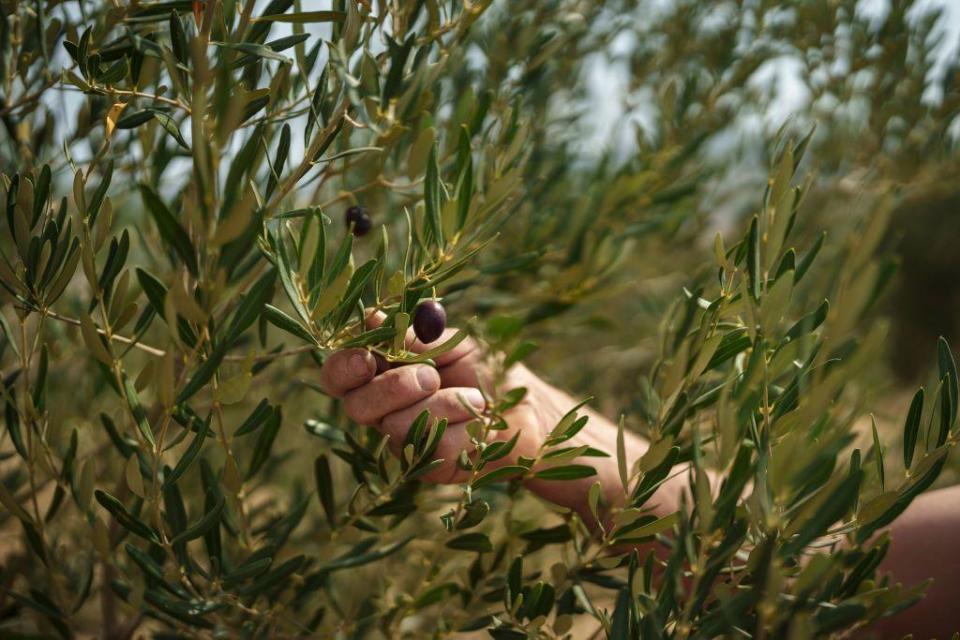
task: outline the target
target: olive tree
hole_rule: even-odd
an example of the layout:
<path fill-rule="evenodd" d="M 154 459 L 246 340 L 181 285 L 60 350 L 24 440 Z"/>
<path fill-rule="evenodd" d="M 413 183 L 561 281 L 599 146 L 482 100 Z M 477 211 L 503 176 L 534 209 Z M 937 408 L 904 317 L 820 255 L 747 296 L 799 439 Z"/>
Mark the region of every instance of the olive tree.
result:
<path fill-rule="evenodd" d="M 904 419 L 902 463 L 886 461 L 880 431 L 859 447 L 855 420 L 864 415 L 862 381 L 884 339 L 883 323 L 864 323 L 890 274 L 877 252 L 889 211 L 881 202 L 847 245 L 826 250 L 822 236 L 802 232 L 804 199 L 817 185 L 804 177 L 800 159 L 819 148 L 814 135 L 782 136 L 771 147 L 770 177 L 754 196 L 740 236 L 718 236 L 706 256 L 692 245 L 706 221 L 697 192 L 714 174 L 700 150 L 728 119 L 720 96 L 743 97 L 748 76 L 778 51 L 773 47 L 739 55 L 719 33 L 694 57 L 688 24 L 708 3 L 681 3 L 677 14 L 663 14 L 667 55 L 634 49 L 634 74 L 656 90 L 663 119 L 652 143 L 627 159 L 578 157 L 588 117 L 584 60 L 606 55 L 611 40 L 639 24 L 626 7 L 604 2 L 361 2 L 338 0 L 322 10 L 296 0 L 120 3 L 0 2 L 0 118 L 5 129 L 0 270 L 4 428 L 0 441 L 0 527 L 4 533 L 0 626 L 15 634 L 193 637 L 415 637 L 485 630 L 495 638 L 570 637 L 585 622 L 613 638 L 830 633 L 854 629 L 907 606 L 922 594 L 876 574 L 888 543 L 881 531 L 936 479 L 957 439 L 957 370 L 947 343 L 940 342 L 936 389 L 918 392 Z M 446 425 L 422 414 L 410 428 L 400 457 L 390 456 L 382 433 L 350 422 L 316 384 L 317 365 L 340 347 L 365 347 L 392 366 L 431 361 L 470 335 L 485 342 L 498 373 L 535 354 L 534 337 L 570 344 L 579 327 L 610 327 L 596 311 L 644 265 L 638 253 L 663 245 L 676 247 L 692 274 L 660 316 L 659 342 L 617 392 L 602 400 L 627 412 L 619 428 L 642 430 L 652 448 L 632 469 L 621 452 L 565 445 L 590 423 L 574 409 L 556 425 L 536 457 L 493 469 L 516 442 L 492 438 L 525 390 L 498 388 L 470 428 L 471 448 L 458 458 L 469 479 L 450 488 L 427 484 Z M 618 464 L 627 502 L 612 508 L 591 495 L 592 519 L 537 503 L 522 488 L 531 476 L 558 482 L 592 476 L 596 464 Z M 460 332 L 426 354 L 408 351 L 403 338 L 422 304 L 439 300 Z M 689 477 L 690 492 L 677 512 L 656 518 L 649 508 L 660 484 L 677 473 Z M 385 314 L 380 327 L 364 323 L 370 308 Z M 617 335 L 639 344 L 646 325 Z"/>

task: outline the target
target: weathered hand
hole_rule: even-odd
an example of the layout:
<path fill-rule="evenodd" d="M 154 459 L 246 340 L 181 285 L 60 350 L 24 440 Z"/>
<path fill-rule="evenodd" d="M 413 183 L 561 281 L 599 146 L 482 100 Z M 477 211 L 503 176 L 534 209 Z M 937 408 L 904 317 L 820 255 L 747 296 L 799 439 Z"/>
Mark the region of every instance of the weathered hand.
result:
<path fill-rule="evenodd" d="M 356 422 L 377 428 L 390 437 L 389 447 L 397 455 L 413 420 L 426 408 L 435 419 L 447 418 L 448 427 L 434 455 L 445 462 L 426 476 L 428 480 L 441 483 L 463 482 L 470 474 L 456 464 L 462 450 L 472 453 L 474 447 L 465 427 L 474 418 L 465 403 L 482 412 L 485 404 L 480 388 L 489 389 L 491 378 L 482 347 L 468 338 L 436 360 L 437 369 L 427 365 L 410 365 L 395 367 L 377 375 L 377 364 L 373 355 L 365 349 L 348 349 L 332 354 L 321 371 L 321 384 L 329 394 L 343 399 L 344 412 Z M 509 455 L 491 464 L 487 469 L 516 463 L 520 456 L 534 458 L 551 430 L 577 402 L 570 396 L 545 382 L 521 364 L 508 370 L 501 392 L 520 387 L 528 389 L 524 399 L 504 414 L 509 428 L 490 432 L 490 440 L 507 440 L 519 433 L 517 444 Z M 610 421 L 587 408 L 580 411 L 589 416 L 589 424 L 564 446 L 588 445 L 611 454 L 611 458 L 589 458 L 576 461 L 596 467 L 597 476 L 571 481 L 528 480 L 527 486 L 547 500 L 576 510 L 586 517 L 588 512 L 586 496 L 591 485 L 599 479 L 609 505 L 621 502 L 623 494 L 615 459 L 617 429 Z M 406 344 L 411 351 L 422 352 L 448 340 L 457 330 L 448 328 L 436 342 L 424 345 L 409 331 Z M 647 448 L 646 442 L 633 434 L 627 433 L 628 464 L 632 464 Z M 374 316 L 370 323 L 375 326 L 382 322 L 382 316 Z"/>
<path fill-rule="evenodd" d="M 347 415 L 358 423 L 378 428 L 390 438 L 389 447 L 397 455 L 413 421 L 423 410 L 428 410 L 433 420 L 446 419 L 449 425 L 435 455 L 446 462 L 425 477 L 429 480 L 440 482 L 453 482 L 461 479 L 464 472 L 456 467 L 456 460 L 461 450 L 472 449 L 465 426 L 474 418 L 469 407 L 478 412 L 485 408 L 484 398 L 478 387 L 476 343 L 468 339 L 435 360 L 437 368 L 420 364 L 394 367 L 377 375 L 377 364 L 373 355 L 365 349 L 348 349 L 334 353 L 325 363 L 321 372 L 321 385 L 329 394 L 343 399 L 343 406 Z M 425 346 L 415 339 L 411 331 L 408 335 L 408 346 L 412 351 L 421 352 L 450 338 L 455 331 L 447 330 L 435 344 Z M 379 325 L 379 317 L 373 323 Z"/>

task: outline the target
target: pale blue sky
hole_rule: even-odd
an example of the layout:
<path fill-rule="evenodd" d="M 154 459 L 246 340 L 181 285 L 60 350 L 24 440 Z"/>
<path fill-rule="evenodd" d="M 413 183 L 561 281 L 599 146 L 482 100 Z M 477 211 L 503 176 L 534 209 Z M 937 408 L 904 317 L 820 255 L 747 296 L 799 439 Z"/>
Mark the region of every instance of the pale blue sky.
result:
<path fill-rule="evenodd" d="M 622 157 L 630 154 L 635 148 L 634 135 L 624 135 L 624 128 L 630 123 L 636 123 L 651 135 L 655 133 L 655 112 L 650 107 L 653 96 L 627 93 L 628 77 L 625 65 L 610 65 L 604 57 L 596 56 L 588 65 L 586 80 L 594 99 L 591 108 L 592 131 L 583 148 L 584 154 L 595 155 L 611 147 Z M 749 137 L 773 135 L 788 118 L 808 108 L 811 97 L 805 85 L 799 81 L 800 60 L 784 55 L 762 67 L 751 80 L 751 86 L 759 90 L 772 90 L 773 99 L 766 114 L 745 113 L 738 124 L 739 133 Z M 938 7 L 944 11 L 939 25 L 943 37 L 937 62 L 930 78 L 931 86 L 925 94 L 925 100 L 936 101 L 940 95 L 935 86 L 942 77 L 948 59 L 957 57 L 960 46 L 960 0 L 920 0 L 913 14 L 920 14 Z M 889 12 L 891 0 L 861 0 L 859 10 L 864 15 L 871 17 L 879 26 Z M 628 51 L 632 44 L 632 35 L 625 34 L 610 44 L 613 53 Z M 652 0 L 644 5 L 644 11 L 671 5 L 673 0 Z M 718 141 L 724 151 L 737 142 L 728 135 Z M 955 136 L 960 135 L 960 121 L 954 128 Z"/>

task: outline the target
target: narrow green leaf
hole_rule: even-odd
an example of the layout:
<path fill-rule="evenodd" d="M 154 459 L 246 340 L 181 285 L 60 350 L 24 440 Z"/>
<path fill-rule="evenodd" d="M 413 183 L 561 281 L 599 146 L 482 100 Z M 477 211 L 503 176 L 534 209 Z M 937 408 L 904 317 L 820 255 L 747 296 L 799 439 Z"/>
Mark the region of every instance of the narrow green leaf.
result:
<path fill-rule="evenodd" d="M 25 523 L 31 523 L 32 519 L 16 500 L 3 482 L 0 482 L 0 504 L 3 504 L 7 511 Z"/>
<path fill-rule="evenodd" d="M 795 536 L 785 543 L 781 550 L 781 555 L 788 557 L 800 551 L 817 538 L 825 534 L 829 526 L 841 519 L 856 501 L 859 491 L 862 476 L 862 472 L 850 472 L 835 490 L 827 489 L 832 491 L 831 495 L 822 503 L 822 507 L 813 513 L 802 525 Z"/>
<path fill-rule="evenodd" d="M 260 432 L 245 478 L 249 479 L 257 473 L 269 457 L 271 448 L 281 425 L 282 415 L 279 406 L 273 413 L 270 418 Z"/>
<path fill-rule="evenodd" d="M 758 227 L 758 217 L 754 216 L 751 223 L 748 236 L 747 255 L 747 270 L 749 278 L 751 296 L 756 300 L 759 300 L 762 287 L 762 275 L 760 269 L 760 239 Z"/>
<path fill-rule="evenodd" d="M 379 260 L 373 259 L 365 263 L 354 272 L 336 309 L 332 314 L 333 326 L 338 328 L 343 325 L 354 311 L 364 291 L 365 286 L 378 267 Z"/>
<path fill-rule="evenodd" d="M 156 444 L 152 430 L 147 415 L 132 381 L 124 373 L 123 378 L 123 387 L 127 402 L 138 429 L 141 434 L 151 447 L 155 448 Z"/>
<path fill-rule="evenodd" d="M 177 403 L 180 404 L 185 402 L 204 386 L 213 376 L 216 372 L 226 352 L 226 348 L 223 345 L 214 350 L 203 364 L 196 370 L 187 383 L 181 390 L 177 397 Z"/>
<path fill-rule="evenodd" d="M 196 459 L 201 449 L 209 429 L 209 418 L 206 424 L 197 430 L 187 449 L 178 461 L 171 473 L 164 480 L 165 484 L 175 483 L 190 467 Z"/>
<path fill-rule="evenodd" d="M 941 336 L 938 340 L 938 364 L 940 379 L 949 375 L 949 379 L 946 386 L 950 403 L 948 430 L 956 423 L 958 408 L 958 397 L 960 397 L 960 380 L 958 380 L 958 376 L 956 363 L 949 345 L 946 339 Z"/>
<path fill-rule="evenodd" d="M 283 174 L 289 152 L 291 139 L 291 131 L 289 123 L 284 123 L 281 131 L 276 153 L 264 195 L 265 199 L 269 199 L 273 193 L 277 184 Z"/>
<path fill-rule="evenodd" d="M 287 14 L 282 14 L 266 15 L 254 18 L 252 22 L 276 22 L 301 24 L 323 22 L 343 22 L 346 18 L 346 14 L 341 11 L 307 11 Z"/>
<path fill-rule="evenodd" d="M 238 590 L 244 595 L 259 595 L 283 583 L 303 565 L 306 559 L 305 555 L 298 555 L 279 565 L 256 580 L 253 584 L 246 588 Z"/>
<path fill-rule="evenodd" d="M 142 268 L 136 267 L 136 274 L 139 282 L 151 306 L 156 313 L 162 317 L 165 312 L 165 301 L 167 293 L 167 288 L 154 276 Z"/>
<path fill-rule="evenodd" d="M 785 336 L 785 340 L 794 340 L 803 335 L 806 335 L 814 331 L 825 321 L 828 314 L 830 306 L 828 300 L 824 300 L 817 309 L 799 320 L 788 330 Z"/>
<path fill-rule="evenodd" d="M 43 542 L 43 536 L 40 535 L 40 531 L 32 522 L 25 520 L 21 520 L 20 523 L 23 527 L 23 531 L 27 537 L 27 543 L 32 551 L 40 560 L 43 564 L 48 565 L 47 553 L 47 549 Z"/>
<path fill-rule="evenodd" d="M 49 359 L 47 345 L 43 344 L 40 351 L 40 355 L 34 382 L 34 386 L 32 395 L 34 407 L 42 412 L 45 408 L 46 388 L 46 383 Z"/>
<path fill-rule="evenodd" d="M 542 480 L 563 481 L 580 479 L 596 475 L 596 470 L 593 466 L 578 464 L 572 464 L 548 468 L 535 472 L 534 477 Z"/>
<path fill-rule="evenodd" d="M 137 535 L 153 542 L 159 542 L 157 537 L 152 528 L 132 515 L 123 505 L 121 502 L 111 495 L 99 489 L 94 492 L 95 499 L 125 528 Z"/>
<path fill-rule="evenodd" d="M 173 117 L 166 113 L 158 110 L 150 110 L 160 126 L 185 150 L 190 151 L 190 147 L 184 139 L 179 127 Z"/>
<path fill-rule="evenodd" d="M 271 269 L 254 284 L 238 306 L 230 325 L 228 335 L 231 342 L 240 336 L 247 328 L 253 324 L 260 315 L 265 305 L 272 299 L 276 277 L 276 269 Z"/>
<path fill-rule="evenodd" d="M 952 380 L 949 373 L 941 380 L 940 391 L 940 427 L 936 441 L 936 446 L 939 447 L 945 443 L 949 435 L 950 429 L 953 423 L 954 409 L 952 401 L 950 388 L 952 385 Z"/>
<path fill-rule="evenodd" d="M 172 10 L 170 14 L 169 26 L 172 49 L 174 56 L 179 63 L 185 65 L 189 64 L 190 56 L 186 33 L 182 22 L 177 11 Z"/>
<path fill-rule="evenodd" d="M 349 264 L 351 260 L 354 237 L 352 233 L 346 233 L 331 262 L 330 267 L 326 275 L 326 285 L 330 286 L 333 282 Z"/>
<path fill-rule="evenodd" d="M 458 536 L 448 541 L 445 546 L 450 549 L 472 551 L 481 553 L 493 551 L 493 546 L 489 538 L 486 534 L 478 532 L 473 532 Z"/>
<path fill-rule="evenodd" d="M 259 576 L 270 567 L 273 561 L 273 557 L 266 557 L 264 558 L 257 558 L 251 561 L 246 562 L 238 567 L 233 571 L 224 574 L 222 578 L 225 585 L 232 586 L 247 579 Z"/>
<path fill-rule="evenodd" d="M 335 527 L 337 522 L 335 501 L 333 492 L 334 488 L 329 462 L 327 455 L 321 454 L 315 461 L 314 469 L 318 495 L 320 501 L 327 519 L 331 526 Z"/>
<path fill-rule="evenodd" d="M 263 314 L 266 320 L 278 328 L 310 344 L 316 345 L 316 341 L 313 337 L 301 324 L 278 308 L 268 304 L 264 305 Z"/>
<path fill-rule="evenodd" d="M 186 528 L 171 540 L 171 544 L 174 545 L 201 537 L 213 527 L 219 523 L 221 514 L 226 500 L 223 496 L 219 497 L 212 507 L 207 510 L 202 518 L 194 524 Z"/>
<path fill-rule="evenodd" d="M 904 426 L 903 445 L 904 466 L 908 470 L 912 463 L 920 430 L 920 424 L 922 416 L 924 400 L 924 389 L 921 387 L 915 394 L 910 405 Z"/>
<path fill-rule="evenodd" d="M 5 344 L 10 347 L 12 351 L 17 358 L 20 358 L 20 354 L 19 347 L 7 319 L 0 309 L 0 328 L 6 340 Z"/>
<path fill-rule="evenodd" d="M 422 609 L 450 598 L 460 592 L 460 588 L 458 584 L 454 582 L 445 582 L 428 588 L 417 596 L 411 605 L 412 609 L 417 610 Z M 466 630 L 462 626 L 461 630 Z"/>
<path fill-rule="evenodd" d="M 795 283 L 799 283 L 812 264 L 822 247 L 826 236 L 826 231 L 823 231 L 818 237 L 813 246 L 803 257 L 798 264 L 794 276 Z"/>
<path fill-rule="evenodd" d="M 425 212 L 428 236 L 434 243 L 436 247 L 442 247 L 444 243 L 441 214 L 442 204 L 441 200 L 440 171 L 437 156 L 437 148 L 434 144 L 428 159 L 424 184 L 424 194 Z"/>
<path fill-rule="evenodd" d="M 472 483 L 471 488 L 476 490 L 491 484 L 498 482 L 520 475 L 524 474 L 529 470 L 525 467 L 516 465 L 504 466 L 489 472 L 479 477 Z"/>
<path fill-rule="evenodd" d="M 405 340 L 410 318 L 409 314 L 401 311 L 396 313 L 394 317 L 395 332 L 393 338 L 393 350 L 397 352 L 402 352 L 405 347 Z"/>
<path fill-rule="evenodd" d="M 414 363 L 431 361 L 450 351 L 458 345 L 470 335 L 465 329 L 460 329 L 455 334 L 438 346 L 424 352 L 405 358 L 399 358 L 398 361 L 406 363 Z"/>
<path fill-rule="evenodd" d="M 125 548 L 128 555 L 147 577 L 153 580 L 175 595 L 177 595 L 176 589 L 167 584 L 164 576 L 163 569 L 146 553 L 132 544 L 126 543 Z"/>
<path fill-rule="evenodd" d="M 629 640 L 630 636 L 631 602 L 632 598 L 629 589 L 626 587 L 619 589 L 617 596 L 611 621 L 609 640 Z"/>
<path fill-rule="evenodd" d="M 234 433 L 234 437 L 245 435 L 258 429 L 273 413 L 273 409 L 269 404 L 266 398 L 263 398 Z"/>
<path fill-rule="evenodd" d="M 145 109 L 143 110 L 134 112 L 124 116 L 117 121 L 115 127 L 117 129 L 133 129 L 153 119 L 154 117 L 154 111 L 149 109 Z"/>
<path fill-rule="evenodd" d="M 87 205 L 87 217 L 92 227 L 100 211 L 110 185 L 114 169 L 114 162 L 111 160 L 108 164 L 101 180 L 93 196 Z"/>
<path fill-rule="evenodd" d="M 474 190 L 473 163 L 469 135 L 464 127 L 461 132 L 458 155 L 458 173 L 456 187 L 457 209 L 457 230 L 462 229 L 466 224 Z"/>
<path fill-rule="evenodd" d="M 142 184 L 139 187 L 145 204 L 152 215 L 157 225 L 163 240 L 174 249 L 184 262 L 192 275 L 197 276 L 199 272 L 195 251 L 187 231 L 180 224 L 150 185 Z"/>
<path fill-rule="evenodd" d="M 627 466 L 627 461 L 625 447 L 625 416 L 621 415 L 618 425 L 617 442 L 617 451 L 618 473 L 625 493 L 629 493 L 629 476 Z"/>
<path fill-rule="evenodd" d="M 255 61 L 256 58 L 281 62 L 283 64 L 291 64 L 291 59 L 278 53 L 267 45 L 248 42 L 233 43 L 229 42 L 211 42 L 210 44 L 237 51 L 247 55 L 237 60 L 235 64 L 239 66 Z"/>
<path fill-rule="evenodd" d="M 360 552 L 352 551 L 325 564 L 318 573 L 320 575 L 328 574 L 334 571 L 366 565 L 384 558 L 397 552 L 405 547 L 413 538 L 413 535 L 400 541 L 386 545 L 376 549 Z M 357 547 L 363 548 L 363 543 Z M 369 545 L 366 545 L 366 549 L 369 549 Z"/>
<path fill-rule="evenodd" d="M 485 447 L 481 453 L 480 459 L 485 462 L 491 462 L 500 459 L 510 454 L 518 441 L 521 431 L 519 428 L 509 440 L 499 440 L 492 443 Z"/>
<path fill-rule="evenodd" d="M 873 444 L 876 466 L 878 475 L 880 482 L 881 491 L 885 491 L 885 481 L 884 460 L 882 448 L 879 436 L 875 417 L 871 414 L 871 420 Z"/>

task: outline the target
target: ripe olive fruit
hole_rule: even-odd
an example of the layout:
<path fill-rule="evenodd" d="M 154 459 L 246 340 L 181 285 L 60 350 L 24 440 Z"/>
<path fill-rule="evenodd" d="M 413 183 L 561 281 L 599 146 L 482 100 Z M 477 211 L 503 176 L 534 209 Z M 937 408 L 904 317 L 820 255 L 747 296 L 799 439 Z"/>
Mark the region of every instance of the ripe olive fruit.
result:
<path fill-rule="evenodd" d="M 428 300 L 419 304 L 414 313 L 413 324 L 414 331 L 418 339 L 423 343 L 430 343 L 440 338 L 446 326 L 446 313 L 444 308 L 439 302 L 432 300 Z"/>
<path fill-rule="evenodd" d="M 379 375 L 383 373 L 392 368 L 390 363 L 386 359 L 385 357 L 378 353 L 373 354 L 375 360 L 376 366 L 376 375 Z"/>
<path fill-rule="evenodd" d="M 372 229 L 372 220 L 366 207 L 359 205 L 355 205 L 348 208 L 345 215 L 345 222 L 348 227 L 357 238 L 365 235 Z"/>

